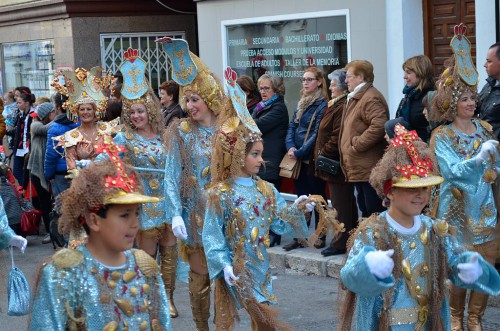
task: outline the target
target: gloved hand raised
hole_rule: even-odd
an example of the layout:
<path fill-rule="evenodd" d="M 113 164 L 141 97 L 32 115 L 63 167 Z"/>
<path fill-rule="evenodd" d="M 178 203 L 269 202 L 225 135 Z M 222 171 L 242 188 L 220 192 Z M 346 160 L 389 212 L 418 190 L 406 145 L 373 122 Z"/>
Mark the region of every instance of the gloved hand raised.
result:
<path fill-rule="evenodd" d="M 394 262 L 392 258 L 394 251 L 393 249 L 390 249 L 386 251 L 376 250 L 378 251 L 372 251 L 368 252 L 365 256 L 365 260 L 371 273 L 379 279 L 385 279 L 391 275 L 394 267 Z"/>
<path fill-rule="evenodd" d="M 499 142 L 495 140 L 486 140 L 481 146 L 481 148 L 476 158 L 477 165 L 484 161 L 488 159 L 490 155 L 494 155 L 494 154 L 497 149 Z"/>
<path fill-rule="evenodd" d="M 182 217 L 180 216 L 174 216 L 172 219 L 172 230 L 175 237 L 185 240 L 187 239 L 187 233 L 184 221 Z"/>
<path fill-rule="evenodd" d="M 226 265 L 223 270 L 224 274 L 224 278 L 226 282 L 229 286 L 231 286 L 235 283 L 234 282 L 238 280 L 239 278 L 234 275 L 233 267 L 230 265 Z"/>
<path fill-rule="evenodd" d="M 303 202 L 307 200 L 308 200 L 308 196 L 304 195 L 300 195 L 294 202 L 294 205 L 297 206 Z M 306 208 L 308 212 L 312 212 L 314 210 L 315 204 L 314 202 L 310 202 L 305 204 L 305 208 Z"/>
<path fill-rule="evenodd" d="M 469 262 L 465 263 L 460 263 L 456 266 L 459 270 L 458 277 L 466 284 L 471 284 L 477 281 L 477 279 L 484 273 L 478 261 L 478 253 L 474 253 L 471 257 Z"/>
<path fill-rule="evenodd" d="M 85 159 L 83 160 L 79 160 L 75 162 L 76 166 L 80 168 L 84 168 L 89 167 L 92 163 L 92 161 L 90 160 Z"/>
<path fill-rule="evenodd" d="M 21 253 L 24 253 L 25 250 L 27 245 L 27 240 L 21 236 L 15 235 L 9 240 L 8 245 L 11 246 L 16 247 L 20 249 Z"/>

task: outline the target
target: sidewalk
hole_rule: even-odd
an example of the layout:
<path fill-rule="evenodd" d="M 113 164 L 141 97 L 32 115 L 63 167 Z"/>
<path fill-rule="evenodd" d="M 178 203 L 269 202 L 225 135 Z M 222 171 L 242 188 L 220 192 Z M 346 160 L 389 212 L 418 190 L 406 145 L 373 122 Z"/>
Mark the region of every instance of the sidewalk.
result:
<path fill-rule="evenodd" d="M 312 275 L 326 277 L 330 277 L 338 280 L 342 263 L 346 255 L 340 255 L 327 257 L 323 257 L 320 253 L 322 249 L 317 249 L 313 247 L 301 248 L 287 252 L 281 247 L 291 240 L 288 238 L 283 238 L 282 245 L 273 247 L 268 249 L 269 258 L 271 267 L 281 270 L 284 270 L 285 274 L 308 275 Z M 500 296 L 494 297 L 491 296 L 487 305 L 500 308 Z"/>

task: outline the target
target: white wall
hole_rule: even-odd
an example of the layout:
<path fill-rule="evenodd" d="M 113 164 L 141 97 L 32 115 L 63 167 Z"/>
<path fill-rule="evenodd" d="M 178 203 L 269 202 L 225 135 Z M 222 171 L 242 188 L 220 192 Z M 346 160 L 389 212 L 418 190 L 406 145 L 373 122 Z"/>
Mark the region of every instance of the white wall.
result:
<path fill-rule="evenodd" d="M 375 80 L 374 84 L 386 97 L 388 93 L 387 64 L 387 46 L 385 0 L 353 0 L 347 1 L 337 0 L 219 0 L 217 1 L 203 1 L 197 3 L 199 44 L 200 56 L 214 72 L 219 73 L 222 77 L 222 56 L 221 21 L 254 17 L 293 14 L 300 13 L 344 9 L 350 9 L 351 60 L 362 59 L 372 62 L 374 66 Z"/>
<path fill-rule="evenodd" d="M 483 66 L 485 62 L 487 52 L 490 46 L 496 42 L 496 33 L 495 10 L 495 0 L 482 0 L 475 2 L 476 24 L 476 29 L 475 33 L 476 37 L 476 64 L 479 74 L 479 81 L 478 86 L 480 91 L 485 82 L 487 75 Z"/>

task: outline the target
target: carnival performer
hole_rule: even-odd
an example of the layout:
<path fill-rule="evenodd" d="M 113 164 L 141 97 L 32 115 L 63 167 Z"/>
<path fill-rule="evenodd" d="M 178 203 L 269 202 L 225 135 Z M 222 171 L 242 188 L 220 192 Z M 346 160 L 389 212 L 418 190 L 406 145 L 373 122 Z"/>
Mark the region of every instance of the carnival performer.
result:
<path fill-rule="evenodd" d="M 62 107 L 70 109 L 66 113 L 69 119 L 75 122 L 80 121 L 80 125 L 74 129 L 66 132 L 60 136 L 52 138 L 57 142 L 56 146 L 60 146 L 64 148 L 67 167 L 70 179 L 76 177 L 80 168 L 88 166 L 97 155 L 94 150 L 94 146 L 101 144 L 104 135 L 114 134 L 118 121 L 108 122 L 99 122 L 106 109 L 107 99 L 101 91 L 109 85 L 111 77 L 102 74 L 102 67 L 94 67 L 88 70 L 81 68 L 74 70 L 67 70 L 57 73 L 52 86 L 56 88 L 58 92 L 69 97 Z M 64 85 L 62 85 L 59 79 L 60 75 L 64 77 Z"/>
<path fill-rule="evenodd" d="M 474 114 L 477 103 L 477 88 L 478 74 L 470 56 L 471 44 L 465 36 L 465 25 L 455 26 L 455 35 L 450 44 L 455 56 L 447 63 L 447 67 L 440 78 L 441 85 L 432 103 L 429 115 L 431 120 L 446 123 L 435 129 L 431 138 L 431 147 L 435 152 L 440 171 L 445 180 L 439 190 L 439 194 L 433 204 L 433 209 L 437 218 L 447 220 L 452 225 L 458 228 L 457 237 L 460 243 L 479 253 L 488 262 L 494 264 L 497 252 L 497 239 L 495 234 L 498 206 L 495 197 L 498 189 L 495 181 L 500 161 L 497 149 L 498 143 L 489 124 L 476 118 Z M 473 289 L 469 296 L 467 326 L 468 330 L 482 330 L 481 321 L 487 305 L 488 295 Z M 453 330 L 463 330 L 463 324 L 466 295 L 466 289 L 453 286 L 451 290 L 450 303 Z"/>
<path fill-rule="evenodd" d="M 13 246 L 19 248 L 23 254 L 26 248 L 27 244 L 27 240 L 21 236 L 16 235 L 14 231 L 9 226 L 7 214 L 6 214 L 3 201 L 0 196 L 0 250 L 5 249 L 9 246 Z"/>
<path fill-rule="evenodd" d="M 189 278 L 189 288 L 192 311 L 197 330 L 202 331 L 209 330 L 208 321 L 210 314 L 210 282 L 201 235 L 206 205 L 204 193 L 211 181 L 210 170 L 210 162 L 212 155 L 212 142 L 216 127 L 217 116 L 223 111 L 224 97 L 222 86 L 205 64 L 195 55 L 190 52 L 186 41 L 179 39 L 172 39 L 165 37 L 157 41 L 163 43 L 163 47 L 172 63 L 172 79 L 180 85 L 183 107 L 188 113 L 188 118 L 176 119 L 170 124 L 164 136 L 164 141 L 167 146 L 167 154 L 165 166 L 165 181 L 164 185 L 166 218 L 171 221 L 173 233 L 180 241 L 179 251 L 183 260 L 188 262 L 190 267 Z"/>
<path fill-rule="evenodd" d="M 159 101 L 150 87 L 145 74 L 147 63 L 139 56 L 139 51 L 129 48 L 124 54 L 124 61 L 119 68 L 124 78 L 121 91 L 123 107 L 122 115 L 123 131 L 117 133 L 114 139 L 115 144 L 124 146 L 125 150 L 120 156 L 126 164 L 133 166 L 139 174 L 144 192 L 149 196 L 163 198 L 164 188 L 165 159 L 166 155 L 163 140 L 164 122 Z M 165 218 L 165 208 L 163 199 L 159 202 L 144 203 L 140 212 L 140 230 L 136 240 L 137 246 L 155 258 L 159 246 L 161 271 L 167 293 L 169 297 L 170 313 L 171 317 L 177 317 L 178 313 L 173 300 L 177 266 L 177 254 L 176 239 L 171 230 L 170 219 Z M 97 156 L 96 161 L 107 158 L 106 153 Z M 111 139 L 108 135 L 104 140 Z"/>
<path fill-rule="evenodd" d="M 339 330 L 350 330 L 353 323 L 356 330 L 450 330 L 449 306 L 447 296 L 447 279 L 451 280 L 454 285 L 496 295 L 500 294 L 500 277 L 495 269 L 479 253 L 468 251 L 461 246 L 453 235 L 453 228 L 444 220 L 435 220 L 421 214 L 430 199 L 430 187 L 441 183 L 444 178 L 434 175 L 435 160 L 431 150 L 418 136 L 416 131 L 408 131 L 398 124 L 396 128 L 397 136 L 392 140 L 389 148 L 370 175 L 370 183 L 381 197 L 385 198 L 389 206 L 388 210 L 362 221 L 349 240 L 347 261 L 341 270 L 341 282 L 347 289 L 339 316 L 340 316 Z"/>
<path fill-rule="evenodd" d="M 232 330 L 234 320 L 232 314 L 236 308 L 244 307 L 252 319 L 252 330 L 275 330 L 278 326 L 281 330 L 287 327 L 277 320 L 275 309 L 270 310 L 268 305 L 276 303 L 276 298 L 273 292 L 269 260 L 266 249 L 270 245 L 269 228 L 279 235 L 294 232 L 301 237 L 307 237 L 308 233 L 304 210 L 297 210 L 297 204 L 308 199 L 305 195 L 298 198 L 290 207 L 272 184 L 256 177 L 264 161 L 262 157 L 263 145 L 261 132 L 247 110 L 244 91 L 236 84 L 236 73 L 230 68 L 226 68 L 226 86 L 231 97 L 234 111 L 228 111 L 216 135 L 211 166 L 213 188 L 208 191 L 208 204 L 203 229 L 203 240 L 210 277 L 216 280 L 216 291 L 215 300 L 217 311 L 215 319 L 216 330 Z M 315 205 L 307 204 L 308 212 L 312 211 Z"/>
<path fill-rule="evenodd" d="M 50 262 L 43 267 L 34 302 L 29 330 L 171 330 L 168 303 L 159 269 L 155 260 L 142 250 L 132 249 L 135 237 L 140 228 L 139 213 L 142 203 L 158 202 L 159 198 L 146 196 L 139 192 L 139 188 L 137 174 L 127 168 L 119 157 L 118 152 L 123 150 L 122 146 L 104 144 L 100 146 L 102 151 L 110 154 L 111 161 L 107 160 L 81 170 L 80 174 L 73 180 L 69 189 L 62 193 L 62 215 L 59 221 L 60 230 L 64 233 L 85 231 L 88 235 L 88 243 L 79 246 L 75 249 L 63 249 L 54 254 Z"/>

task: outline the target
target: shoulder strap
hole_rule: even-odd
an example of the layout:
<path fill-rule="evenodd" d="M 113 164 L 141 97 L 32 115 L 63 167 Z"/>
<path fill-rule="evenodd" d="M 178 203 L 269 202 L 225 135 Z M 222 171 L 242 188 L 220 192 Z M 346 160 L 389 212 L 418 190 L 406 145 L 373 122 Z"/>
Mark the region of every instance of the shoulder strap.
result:
<path fill-rule="evenodd" d="M 307 140 L 312 124 L 314 121 L 317 110 L 317 106 L 315 111 L 316 112 L 314 112 L 309 124 L 308 129 L 305 136 L 304 143 L 305 144 Z"/>

